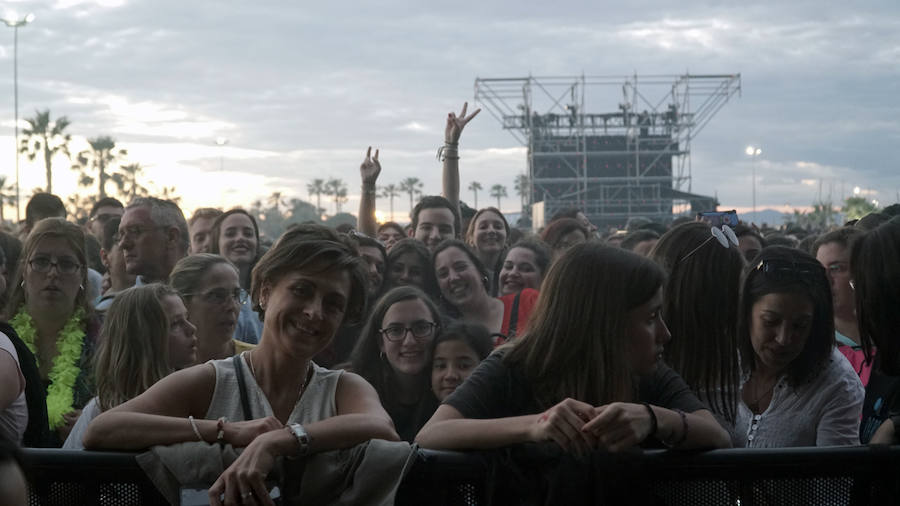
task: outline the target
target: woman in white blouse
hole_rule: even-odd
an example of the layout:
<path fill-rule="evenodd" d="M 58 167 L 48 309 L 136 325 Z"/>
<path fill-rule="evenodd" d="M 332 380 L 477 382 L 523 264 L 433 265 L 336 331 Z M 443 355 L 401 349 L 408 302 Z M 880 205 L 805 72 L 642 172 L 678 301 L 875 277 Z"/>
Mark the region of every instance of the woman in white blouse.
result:
<path fill-rule="evenodd" d="M 770 247 L 763 250 L 747 268 L 743 281 L 738 321 L 738 334 L 742 366 L 742 390 L 735 427 L 735 446 L 770 447 L 859 445 L 859 423 L 864 395 L 860 380 L 847 360 L 835 347 L 831 293 L 824 268 L 811 256 L 798 250 L 782 247 Z"/>

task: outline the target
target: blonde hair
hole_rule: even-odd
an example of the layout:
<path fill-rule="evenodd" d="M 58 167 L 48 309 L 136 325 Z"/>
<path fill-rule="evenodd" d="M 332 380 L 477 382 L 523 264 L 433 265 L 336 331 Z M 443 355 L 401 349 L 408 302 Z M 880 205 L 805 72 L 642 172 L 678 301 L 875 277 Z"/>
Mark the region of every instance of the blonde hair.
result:
<path fill-rule="evenodd" d="M 141 394 L 156 382 L 171 372 L 168 362 L 168 335 L 171 324 L 162 305 L 162 299 L 167 296 L 179 296 L 173 289 L 159 282 L 127 289 L 117 294 L 106 315 L 101 331 L 98 347 L 94 356 L 93 370 L 98 404 L 101 410 L 105 411 Z"/>

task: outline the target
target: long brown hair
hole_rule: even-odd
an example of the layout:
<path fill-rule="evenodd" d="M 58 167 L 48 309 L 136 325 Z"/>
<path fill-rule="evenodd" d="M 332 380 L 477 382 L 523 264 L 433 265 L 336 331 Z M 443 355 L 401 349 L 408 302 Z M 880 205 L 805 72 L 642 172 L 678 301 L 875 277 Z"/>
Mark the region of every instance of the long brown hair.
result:
<path fill-rule="evenodd" d="M 649 256 L 667 271 L 667 281 L 664 291 L 663 317 L 672 335 L 671 341 L 665 348 L 665 360 L 695 391 L 702 392 L 714 411 L 730 422 L 734 421 L 737 407 L 740 375 L 738 356 L 737 322 L 741 277 L 745 263 L 740 250 L 735 244 L 723 248 L 716 239 L 703 244 L 712 237 L 709 224 L 691 222 L 677 226 L 662 236 Z"/>
<path fill-rule="evenodd" d="M 168 337 L 170 325 L 162 303 L 163 298 L 170 295 L 179 296 L 173 289 L 159 282 L 127 289 L 117 294 L 106 314 L 94 360 L 93 372 L 99 408 L 104 412 L 141 394 L 156 382 L 171 372 L 168 362 Z"/>
<path fill-rule="evenodd" d="M 650 260 L 627 251 L 597 243 L 584 243 L 571 247 L 551 266 L 530 319 L 527 333 L 512 343 L 504 359 L 510 366 L 520 369 L 529 380 L 539 405 L 546 408 L 569 396 L 596 406 L 615 401 L 630 401 L 635 395 L 632 369 L 627 356 L 628 336 L 626 331 L 629 311 L 647 302 L 662 287 L 665 277 L 662 269 Z"/>

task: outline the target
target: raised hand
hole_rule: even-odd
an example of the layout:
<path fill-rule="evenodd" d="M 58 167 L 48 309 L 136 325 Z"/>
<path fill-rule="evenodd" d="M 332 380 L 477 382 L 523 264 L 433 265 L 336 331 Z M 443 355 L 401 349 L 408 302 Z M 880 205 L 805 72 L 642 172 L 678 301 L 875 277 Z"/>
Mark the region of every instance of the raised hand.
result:
<path fill-rule="evenodd" d="M 454 144 L 458 143 L 462 131 L 468 122 L 472 120 L 481 110 L 480 108 L 476 110 L 466 117 L 467 106 L 467 102 L 465 102 L 459 115 L 457 116 L 454 112 L 450 112 L 448 115 L 445 131 L 445 143 Z"/>
<path fill-rule="evenodd" d="M 593 433 L 582 431 L 582 427 L 590 420 L 594 412 L 594 408 L 590 405 L 574 399 L 568 398 L 549 409 L 539 416 L 531 431 L 531 440 L 537 442 L 551 440 L 555 442 L 566 451 L 580 455 L 586 454 L 592 451 L 596 445 L 596 440 Z"/>
<path fill-rule="evenodd" d="M 585 433 L 590 433 L 595 437 L 599 447 L 612 452 L 621 451 L 632 447 L 642 442 L 651 435 L 652 427 L 652 421 L 646 407 L 642 404 L 624 403 L 619 402 L 594 408 L 592 419 L 583 425 L 580 430 Z"/>
<path fill-rule="evenodd" d="M 378 159 L 379 154 L 379 150 L 376 149 L 374 157 L 371 156 L 372 148 L 371 145 L 367 151 L 366 157 L 360 167 L 360 173 L 363 185 L 375 185 L 378 177 L 381 171 L 381 166 Z"/>

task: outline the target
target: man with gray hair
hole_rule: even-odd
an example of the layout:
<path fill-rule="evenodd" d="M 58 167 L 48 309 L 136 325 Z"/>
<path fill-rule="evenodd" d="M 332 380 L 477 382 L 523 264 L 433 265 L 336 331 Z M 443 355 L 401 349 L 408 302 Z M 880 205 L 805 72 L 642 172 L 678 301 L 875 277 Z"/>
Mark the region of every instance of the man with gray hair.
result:
<path fill-rule="evenodd" d="M 187 224 L 181 209 L 174 202 L 151 197 L 142 197 L 135 199 L 127 206 L 120 222 L 118 236 L 119 246 L 124 254 L 126 273 L 138 276 L 137 285 L 158 281 L 166 282 L 170 273 L 178 261 L 187 255 L 190 243 Z"/>

